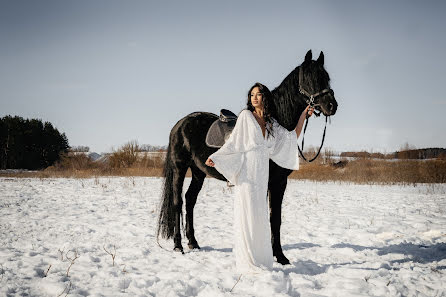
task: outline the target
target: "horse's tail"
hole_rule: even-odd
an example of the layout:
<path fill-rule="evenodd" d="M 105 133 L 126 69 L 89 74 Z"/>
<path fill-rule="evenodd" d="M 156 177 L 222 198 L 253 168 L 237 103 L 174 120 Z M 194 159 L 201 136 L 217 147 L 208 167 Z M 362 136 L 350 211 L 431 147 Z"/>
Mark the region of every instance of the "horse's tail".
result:
<path fill-rule="evenodd" d="M 164 179 L 163 186 L 163 190 L 160 205 L 157 233 L 157 239 L 161 234 L 162 238 L 168 239 L 172 238 L 174 234 L 175 222 L 175 212 L 173 203 L 174 197 L 173 186 L 174 170 L 171 157 L 172 151 L 172 146 L 170 140 L 169 142 L 163 172 Z"/>

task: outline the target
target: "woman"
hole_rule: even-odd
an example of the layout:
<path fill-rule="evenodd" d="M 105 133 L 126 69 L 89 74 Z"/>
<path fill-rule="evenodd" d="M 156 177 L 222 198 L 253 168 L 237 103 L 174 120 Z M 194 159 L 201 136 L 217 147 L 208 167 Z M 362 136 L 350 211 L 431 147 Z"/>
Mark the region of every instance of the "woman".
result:
<path fill-rule="evenodd" d="M 236 261 L 236 268 L 238 273 L 259 272 L 263 269 L 272 269 L 273 263 L 273 256 L 271 242 L 271 235 L 268 210 L 267 193 L 269 166 L 269 158 L 282 167 L 297 170 L 299 166 L 297 146 L 297 139 L 302 129 L 306 114 L 312 115 L 313 109 L 308 106 L 300 116 L 298 123 L 294 131 L 289 131 L 279 125 L 275 119 L 271 117 L 272 95 L 266 86 L 256 83 L 248 92 L 247 108 L 240 113 L 235 126 L 229 138 L 222 147 L 208 158 L 205 164 L 215 168 L 235 186 L 236 197 L 234 203 L 234 231 L 235 235 L 234 250 Z"/>

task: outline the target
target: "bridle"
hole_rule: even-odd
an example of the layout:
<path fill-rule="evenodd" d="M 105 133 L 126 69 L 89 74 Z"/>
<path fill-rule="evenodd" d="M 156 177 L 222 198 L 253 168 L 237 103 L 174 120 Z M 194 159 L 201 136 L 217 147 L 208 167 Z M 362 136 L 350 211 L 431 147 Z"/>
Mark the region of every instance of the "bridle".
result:
<path fill-rule="evenodd" d="M 302 71 L 302 67 L 300 67 L 299 70 L 299 92 L 306 97 L 306 103 L 312 107 L 319 106 L 321 105 L 319 103 L 315 104 L 315 99 L 318 97 L 328 93 L 333 92 L 331 88 L 326 88 L 317 93 L 311 94 L 304 89 L 303 87 L 302 76 L 303 78 Z M 320 115 L 320 112 L 318 113 L 315 112 L 315 115 L 318 116 Z"/>
<path fill-rule="evenodd" d="M 333 92 L 331 88 L 326 88 L 316 93 L 312 94 L 308 92 L 303 88 L 302 77 L 303 77 L 302 72 L 302 66 L 299 69 L 299 91 L 302 95 L 306 97 L 305 102 L 312 107 L 320 106 L 320 103 L 315 102 L 316 98 L 328 93 Z M 310 162 L 314 161 L 319 155 L 321 150 L 324 143 L 328 116 L 325 116 L 325 125 L 321 144 L 317 153 L 312 159 L 308 161 L 306 157 L 303 155 L 304 143 L 304 138 L 306 130 L 308 125 L 309 120 L 308 113 L 306 116 L 306 122 L 303 133 L 302 138 L 302 150 L 298 144 L 298 149 L 300 154 L 305 161 Z M 314 112 L 315 116 L 318 117 L 320 116 L 321 112 Z"/>

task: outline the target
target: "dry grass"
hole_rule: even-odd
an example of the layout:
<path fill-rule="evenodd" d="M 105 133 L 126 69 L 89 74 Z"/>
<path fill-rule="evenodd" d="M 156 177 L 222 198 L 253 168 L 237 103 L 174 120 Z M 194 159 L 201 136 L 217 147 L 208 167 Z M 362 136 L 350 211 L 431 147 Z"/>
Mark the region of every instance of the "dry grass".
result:
<path fill-rule="evenodd" d="M 163 173 L 164 159 L 160 156 L 152 156 L 146 153 L 140 154 L 137 142 L 132 141 L 127 143 L 117 150 L 108 155 L 105 159 L 94 161 L 84 154 L 72 154 L 62 155 L 60 160 L 54 165 L 40 171 L 36 171 L 0 172 L 0 176 L 17 177 L 57 178 L 87 178 L 101 176 L 141 176 L 162 177 Z M 190 169 L 186 176 L 191 176 Z"/>
<path fill-rule="evenodd" d="M 300 170 L 293 172 L 289 177 L 296 179 L 305 179 L 321 181 L 345 181 L 364 184 L 365 183 L 390 184 L 401 183 L 411 184 L 416 183 L 446 183 L 446 160 L 404 160 L 392 161 L 368 159 L 359 159 L 346 162 L 345 167 L 337 168 L 332 164 L 310 163 L 301 164 Z"/>
<path fill-rule="evenodd" d="M 302 163 L 299 170 L 292 173 L 289 178 L 296 179 L 304 179 L 320 181 L 343 181 L 364 184 L 388 184 L 403 183 L 407 184 L 422 183 L 446 183 L 446 160 L 441 159 L 431 160 L 403 160 L 393 161 L 365 158 L 349 161 L 343 161 L 342 166 L 335 166 L 333 159 L 329 158 L 320 158 L 312 163 Z M 0 176 L 19 177 L 32 177 L 45 178 L 56 177 L 85 178 L 101 176 L 139 176 L 162 177 L 164 160 L 160 157 L 149 157 L 146 153 L 136 158 L 134 146 L 125 146 L 119 150 L 111 154 L 107 161 L 93 161 L 83 154 L 65 156 L 56 164 L 41 171 L 27 172 L 1 172 Z M 186 176 L 191 177 L 190 169 Z"/>
<path fill-rule="evenodd" d="M 141 159 L 122 151 L 118 151 L 111 154 L 108 159 L 102 162 L 100 161 L 95 162 L 90 160 L 85 162 L 84 158 L 88 159 L 86 155 L 64 156 L 55 166 L 51 166 L 42 171 L 37 172 L 38 177 L 62 177 L 85 178 L 99 176 L 156 176 L 161 177 L 162 175 L 164 161 L 159 157 L 149 158 L 146 153 Z"/>

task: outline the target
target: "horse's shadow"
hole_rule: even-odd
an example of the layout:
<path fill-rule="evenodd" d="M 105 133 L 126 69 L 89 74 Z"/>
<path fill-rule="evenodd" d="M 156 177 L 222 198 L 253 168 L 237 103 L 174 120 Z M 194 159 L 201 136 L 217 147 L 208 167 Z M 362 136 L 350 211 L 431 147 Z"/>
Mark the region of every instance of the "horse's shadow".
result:
<path fill-rule="evenodd" d="M 320 245 L 311 243 L 307 243 L 303 242 L 305 243 L 301 243 L 287 244 L 282 246 L 282 249 L 285 250 L 298 249 L 302 249 L 314 247 L 320 247 Z"/>
<path fill-rule="evenodd" d="M 331 245 L 331 248 L 350 248 L 357 252 L 358 251 L 371 250 L 377 250 L 377 255 L 381 256 L 389 254 L 403 254 L 405 258 L 387 261 L 379 268 L 357 268 L 355 269 L 370 270 L 377 270 L 382 268 L 387 269 L 399 269 L 391 266 L 395 263 L 403 263 L 411 261 L 416 263 L 425 264 L 434 262 L 438 262 L 446 258 L 446 243 L 440 243 L 433 245 L 420 245 L 409 243 L 403 243 L 381 247 L 371 247 L 356 245 L 345 243 Z M 291 264 L 275 270 L 280 270 L 287 274 L 292 273 L 307 275 L 315 275 L 325 273 L 330 266 L 335 268 L 355 264 L 362 264 L 369 261 L 359 262 L 354 262 L 326 264 L 320 264 L 310 260 L 306 260 L 304 261 L 296 261 Z M 283 246 L 284 250 L 301 249 L 316 247 L 320 247 L 320 245 L 309 243 L 296 243 L 298 244 L 285 245 Z M 446 266 L 437 266 L 435 270 L 442 270 L 446 269 Z"/>
<path fill-rule="evenodd" d="M 309 275 L 311 276 L 321 274 L 326 272 L 329 267 L 334 265 L 327 264 L 323 264 L 321 265 L 311 260 L 307 260 L 303 261 L 296 261 L 291 263 L 291 265 L 287 265 L 279 268 L 275 268 L 272 270 L 277 271 L 281 271 L 287 275 L 291 273 L 293 273 L 305 275 Z"/>
<path fill-rule="evenodd" d="M 401 254 L 405 255 L 404 259 L 400 259 L 388 261 L 390 263 L 402 263 L 411 261 L 414 262 L 424 264 L 441 261 L 441 260 L 446 259 L 446 243 L 438 243 L 434 245 L 421 245 L 410 243 L 401 243 L 396 245 L 392 245 L 386 246 L 380 248 L 374 247 L 367 247 L 342 243 L 331 246 L 334 248 L 350 248 L 356 251 L 361 251 L 367 249 L 373 250 L 377 250 L 377 254 L 380 256 L 390 254 Z"/>
<path fill-rule="evenodd" d="M 232 248 L 219 248 L 221 249 L 210 247 L 212 246 L 204 246 L 200 248 L 203 251 L 207 251 L 205 252 L 211 251 L 215 251 L 219 252 L 230 253 L 232 252 Z"/>

